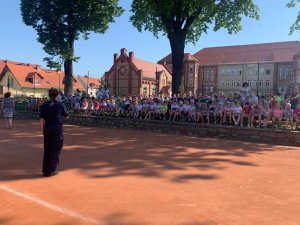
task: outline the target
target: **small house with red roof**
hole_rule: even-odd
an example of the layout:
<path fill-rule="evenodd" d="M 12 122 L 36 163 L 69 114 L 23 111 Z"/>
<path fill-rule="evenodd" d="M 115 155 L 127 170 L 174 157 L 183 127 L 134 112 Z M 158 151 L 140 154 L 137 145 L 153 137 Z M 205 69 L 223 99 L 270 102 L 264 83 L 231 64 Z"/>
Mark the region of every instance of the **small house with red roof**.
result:
<path fill-rule="evenodd" d="M 104 74 L 104 79 L 109 85 L 110 93 L 116 96 L 127 95 L 139 95 L 145 97 L 152 95 L 157 95 L 161 94 L 168 95 L 171 93 L 171 87 L 172 77 L 170 73 L 167 68 L 163 65 L 150 62 L 134 57 L 134 52 L 129 52 L 128 56 L 126 48 L 122 48 L 120 52 L 120 57 L 118 54 L 114 54 L 114 59 L 113 64 L 109 71 Z"/>
<path fill-rule="evenodd" d="M 77 76 L 77 80 L 82 84 L 88 94 L 92 96 L 96 96 L 96 92 L 98 91 L 101 86 L 101 80 L 100 78 L 96 78 L 85 75 L 86 76 Z"/>
<path fill-rule="evenodd" d="M 25 96 L 44 97 L 48 97 L 48 90 L 51 88 L 56 88 L 62 91 L 64 90 L 64 71 L 59 71 L 44 69 L 39 65 L 27 63 L 15 62 L 6 60 L 2 60 L 5 64 L 0 75 L 0 85 L 2 94 L 5 92 L 10 91 L 13 96 Z M 73 76 L 73 81 L 74 89 L 84 90 L 83 85 Z"/>

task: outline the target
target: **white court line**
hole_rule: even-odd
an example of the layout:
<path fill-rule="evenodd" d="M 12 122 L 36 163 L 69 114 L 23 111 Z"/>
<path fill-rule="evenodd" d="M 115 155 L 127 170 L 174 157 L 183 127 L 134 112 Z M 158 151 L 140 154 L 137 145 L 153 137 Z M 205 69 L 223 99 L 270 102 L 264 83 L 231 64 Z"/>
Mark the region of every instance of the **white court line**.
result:
<path fill-rule="evenodd" d="M 29 194 L 23 193 L 12 188 L 8 186 L 4 185 L 0 185 L 0 189 L 1 189 L 15 195 L 30 201 L 38 204 L 45 207 L 57 212 L 59 212 L 65 215 L 81 220 L 90 224 L 95 224 L 99 225 L 99 222 L 96 220 L 92 218 L 84 216 L 72 210 L 66 209 L 67 208 L 57 206 L 45 201 L 38 198 Z"/>

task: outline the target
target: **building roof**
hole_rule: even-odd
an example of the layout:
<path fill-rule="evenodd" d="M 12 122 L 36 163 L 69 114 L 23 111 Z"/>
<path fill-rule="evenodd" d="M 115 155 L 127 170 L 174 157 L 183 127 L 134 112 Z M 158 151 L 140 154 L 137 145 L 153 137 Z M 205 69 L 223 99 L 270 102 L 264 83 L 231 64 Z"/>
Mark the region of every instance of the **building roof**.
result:
<path fill-rule="evenodd" d="M 62 90 L 64 87 L 63 81 L 64 79 L 64 73 L 62 70 L 60 73 L 60 79 L 57 71 L 51 70 L 42 69 L 33 64 L 23 64 L 12 62 L 7 62 L 6 65 L 8 69 L 14 76 L 17 81 L 21 87 L 29 88 L 33 88 L 33 87 L 37 88 L 48 89 L 52 87 L 55 88 L 59 88 L 59 78 L 60 80 L 60 86 Z M 35 75 L 39 76 L 41 80 L 40 84 L 36 85 L 27 78 L 34 76 Z M 84 88 L 81 83 L 76 80 L 73 76 L 74 80 L 74 89 L 77 89 L 84 90 Z"/>
<path fill-rule="evenodd" d="M 94 88 L 99 88 L 101 84 L 101 80 L 102 79 L 98 78 L 83 76 L 76 76 L 80 79 L 77 80 L 82 81 L 85 83 L 82 85 L 86 86 L 88 82 L 90 84 L 95 84 Z"/>
<path fill-rule="evenodd" d="M 5 68 L 6 64 L 5 61 L 1 60 L 0 61 L 0 75 L 2 73 L 4 68 Z"/>
<path fill-rule="evenodd" d="M 163 64 L 164 64 L 165 61 L 168 64 L 172 63 L 172 57 L 171 52 L 170 54 L 158 61 L 158 63 Z M 198 61 L 192 54 L 188 53 L 184 53 L 184 61 Z"/>
<path fill-rule="evenodd" d="M 135 58 L 133 59 L 133 63 L 137 68 L 138 70 L 142 70 L 143 72 L 143 77 L 151 78 L 152 79 L 156 79 L 156 72 L 158 72 L 165 71 L 168 75 L 172 76 L 171 75 L 169 72 L 163 65 L 150 62 L 141 59 Z"/>
<path fill-rule="evenodd" d="M 300 50 L 300 41 L 291 41 L 289 42 L 285 42 L 267 43 L 259 44 L 243 45 L 231 46 L 217 47 L 205 48 L 201 50 L 194 54 L 194 56 L 200 64 L 205 65 L 209 65 L 229 63 L 239 63 L 261 62 L 272 61 L 277 62 L 288 61 L 292 61 L 295 54 L 297 54 Z"/>

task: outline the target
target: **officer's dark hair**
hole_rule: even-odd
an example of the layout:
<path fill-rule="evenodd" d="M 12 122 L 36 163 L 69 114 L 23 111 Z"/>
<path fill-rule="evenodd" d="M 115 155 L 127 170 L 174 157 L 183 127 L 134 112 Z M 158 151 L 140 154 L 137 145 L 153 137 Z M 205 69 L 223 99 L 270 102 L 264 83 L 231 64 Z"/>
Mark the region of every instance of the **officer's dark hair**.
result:
<path fill-rule="evenodd" d="M 59 93 L 57 89 L 53 88 L 49 89 L 49 97 L 51 101 L 50 106 L 53 106 L 54 102 L 54 101 L 58 95 Z"/>
<path fill-rule="evenodd" d="M 6 92 L 4 95 L 5 98 L 9 98 L 11 95 L 11 93 L 10 92 Z"/>

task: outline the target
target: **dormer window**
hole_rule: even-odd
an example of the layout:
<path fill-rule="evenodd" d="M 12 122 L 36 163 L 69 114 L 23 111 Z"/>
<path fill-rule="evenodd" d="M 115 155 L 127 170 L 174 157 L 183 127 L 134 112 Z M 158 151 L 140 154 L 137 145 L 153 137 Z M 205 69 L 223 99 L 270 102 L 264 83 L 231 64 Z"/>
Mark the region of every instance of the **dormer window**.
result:
<path fill-rule="evenodd" d="M 34 82 L 35 85 L 39 85 L 40 83 L 40 79 L 35 79 Z"/>

